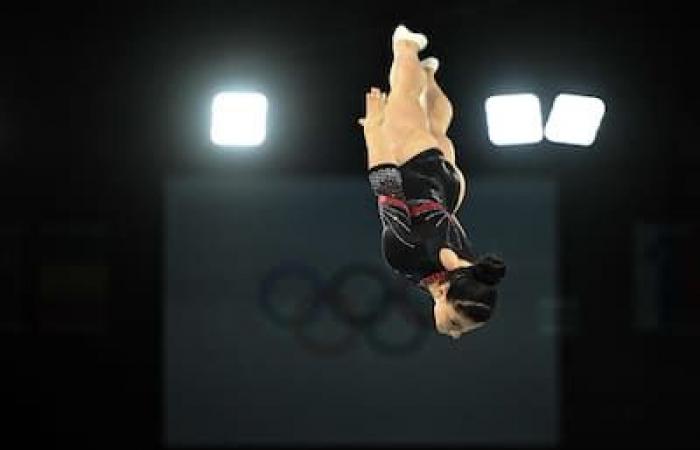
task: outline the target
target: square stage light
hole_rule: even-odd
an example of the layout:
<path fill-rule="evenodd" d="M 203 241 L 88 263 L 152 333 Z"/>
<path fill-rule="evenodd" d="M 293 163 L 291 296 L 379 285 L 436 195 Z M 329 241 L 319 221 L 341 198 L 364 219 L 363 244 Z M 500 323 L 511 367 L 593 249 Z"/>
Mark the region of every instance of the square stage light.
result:
<path fill-rule="evenodd" d="M 605 103 L 597 97 L 566 94 L 561 94 L 556 97 L 545 128 L 545 136 L 550 141 L 558 143 L 586 146 L 590 146 L 595 140 L 603 116 L 605 112 Z"/>
<path fill-rule="evenodd" d="M 497 146 L 504 146 L 536 143 L 541 141 L 543 137 L 542 115 L 539 98 L 533 94 L 525 93 L 521 94 L 500 95 L 489 97 L 485 103 L 486 115 L 489 139 Z"/>
<path fill-rule="evenodd" d="M 212 102 L 210 136 L 213 143 L 220 146 L 259 146 L 264 142 L 266 135 L 266 126 L 268 103 L 267 99 L 263 94 L 254 92 L 221 92 L 215 96 Z"/>

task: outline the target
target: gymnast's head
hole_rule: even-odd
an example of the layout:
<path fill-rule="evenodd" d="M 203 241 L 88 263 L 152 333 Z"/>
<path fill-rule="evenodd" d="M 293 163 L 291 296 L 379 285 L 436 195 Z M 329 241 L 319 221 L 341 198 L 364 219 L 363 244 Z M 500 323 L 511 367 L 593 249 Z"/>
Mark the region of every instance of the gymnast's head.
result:
<path fill-rule="evenodd" d="M 457 339 L 463 334 L 477 329 L 485 324 L 487 320 L 491 317 L 495 307 L 497 298 L 497 291 L 496 287 L 505 274 L 506 267 L 503 260 L 497 256 L 491 254 L 487 254 L 477 259 L 470 267 L 463 267 L 448 271 L 445 282 L 430 290 L 435 301 L 434 310 L 435 323 L 437 331 Z"/>

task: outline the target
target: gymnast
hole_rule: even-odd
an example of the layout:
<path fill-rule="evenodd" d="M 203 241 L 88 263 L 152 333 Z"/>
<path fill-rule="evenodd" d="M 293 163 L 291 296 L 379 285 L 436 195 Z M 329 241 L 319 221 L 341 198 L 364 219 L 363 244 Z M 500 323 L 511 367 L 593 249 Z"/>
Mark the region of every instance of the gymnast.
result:
<path fill-rule="evenodd" d="M 493 254 L 476 255 L 469 238 L 455 214 L 469 193 L 467 181 L 455 162 L 455 149 L 447 134 L 453 115 L 452 105 L 437 83 L 435 76 L 440 62 L 433 56 L 420 61 L 418 54 L 427 46 L 428 40 L 424 34 L 411 32 L 405 25 L 398 25 L 392 36 L 393 59 L 389 75 L 389 95 L 374 86 L 365 95 L 365 116 L 358 121 L 363 130 L 367 151 L 367 165 L 369 184 L 376 199 L 382 228 L 381 243 L 383 258 L 395 274 L 405 277 L 416 287 L 433 296 L 435 325 L 438 332 L 456 338 L 480 327 L 491 317 L 496 301 L 496 287 L 506 272 L 502 258 Z"/>

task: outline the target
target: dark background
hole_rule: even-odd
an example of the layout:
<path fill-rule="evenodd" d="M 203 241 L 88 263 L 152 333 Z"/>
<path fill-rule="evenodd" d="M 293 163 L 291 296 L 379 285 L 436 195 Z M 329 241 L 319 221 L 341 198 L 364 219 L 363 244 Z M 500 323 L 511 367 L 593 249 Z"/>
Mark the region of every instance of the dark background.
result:
<path fill-rule="evenodd" d="M 205 174 L 169 177 L 165 194 L 165 267 L 163 367 L 164 383 L 164 433 L 167 443 L 174 446 L 319 445 L 434 446 L 466 445 L 549 446 L 559 442 L 560 382 L 556 309 L 558 298 L 556 183 L 546 180 L 520 177 L 516 180 L 471 176 L 471 199 L 456 215 L 474 239 L 475 248 L 497 249 L 508 262 L 509 277 L 498 286 L 502 305 L 487 326 L 458 341 L 435 332 L 431 298 L 408 284 L 403 285 L 384 263 L 377 241 L 382 229 L 364 176 L 277 176 L 262 183 L 246 176 L 226 177 Z M 319 293 L 319 308 L 308 308 L 314 287 L 320 284 L 330 289 Z M 326 214 L 340 207 L 344 214 Z M 295 328 L 293 317 L 303 317 Z M 305 317 L 301 311 L 316 311 Z"/>
<path fill-rule="evenodd" d="M 459 144 L 458 161 L 476 175 L 548 175 L 559 181 L 560 334 L 562 446 L 600 445 L 635 446 L 690 445 L 699 437 L 692 408 L 697 399 L 696 355 L 698 310 L 696 207 L 700 191 L 695 183 L 700 164 L 693 133 L 697 125 L 694 15 L 672 2 L 525 2 L 504 0 L 413 5 L 363 2 L 181 2 L 159 7 L 129 3 L 111 6 L 61 5 L 46 7 L 0 6 L 0 174 L 3 210 L 0 221 L 3 440 L 27 443 L 64 443 L 105 446 L 162 445 L 162 390 L 163 182 L 168 175 L 193 173 L 256 174 L 262 178 L 279 174 L 362 174 L 365 162 L 362 138 L 353 122 L 362 112 L 362 91 L 375 82 L 386 88 L 390 32 L 399 21 L 431 35 L 431 53 L 443 60 L 442 82 L 458 109 L 451 135 Z M 597 95 L 606 101 L 607 110 L 596 145 L 581 151 L 544 142 L 515 152 L 495 151 L 487 140 L 482 105 L 488 95 L 522 90 L 538 94 L 546 106 L 561 91 Z M 273 99 L 267 144 L 259 152 L 220 153 L 208 143 L 207 115 L 211 93 L 234 86 L 259 89 Z M 640 223 L 656 226 L 654 284 L 638 280 L 639 255 L 635 231 Z M 648 285 L 660 286 L 651 315 L 639 320 L 639 301 Z"/>

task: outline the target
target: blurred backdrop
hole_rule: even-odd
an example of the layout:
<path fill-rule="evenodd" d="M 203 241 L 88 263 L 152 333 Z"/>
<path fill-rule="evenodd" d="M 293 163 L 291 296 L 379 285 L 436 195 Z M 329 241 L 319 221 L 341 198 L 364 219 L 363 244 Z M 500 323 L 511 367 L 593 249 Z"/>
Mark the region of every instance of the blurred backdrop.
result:
<path fill-rule="evenodd" d="M 670 3 L 487 0 L 416 5 L 396 2 L 176 2 L 159 6 L 142 4 L 33 6 L 15 3 L 0 7 L 0 178 L 3 212 L 0 216 L 0 337 L 3 442 L 10 448 L 40 444 L 107 447 L 376 446 L 496 447 L 691 446 L 698 437 L 693 410 L 698 394 L 695 360 L 700 310 L 697 270 L 700 159 L 692 136 L 697 126 L 694 19 L 689 11 Z M 431 300 L 395 278 L 380 259 L 380 224 L 365 175 L 366 153 L 357 120 L 363 113 L 364 92 L 373 84 L 387 90 L 391 32 L 399 22 L 430 37 L 427 53 L 442 60 L 438 78 L 456 107 L 451 133 L 460 167 L 470 177 L 471 197 L 459 213 L 478 251 L 499 251 L 510 265 L 494 320 L 478 332 L 454 341 L 431 328 Z M 548 142 L 506 148 L 493 146 L 488 137 L 483 103 L 489 96 L 517 92 L 536 93 L 546 117 L 557 94 L 565 91 L 602 98 L 607 108 L 595 144 L 581 148 Z M 267 138 L 260 147 L 223 149 L 210 143 L 209 130 L 212 97 L 224 90 L 260 91 L 268 97 Z"/>

